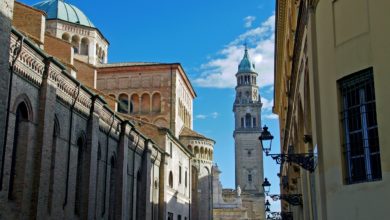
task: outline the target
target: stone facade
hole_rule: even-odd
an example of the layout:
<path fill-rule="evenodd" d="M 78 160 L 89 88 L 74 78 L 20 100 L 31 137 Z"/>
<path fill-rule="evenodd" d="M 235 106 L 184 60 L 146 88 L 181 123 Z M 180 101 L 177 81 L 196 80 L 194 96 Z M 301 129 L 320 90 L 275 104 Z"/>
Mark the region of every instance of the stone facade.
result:
<path fill-rule="evenodd" d="M 280 168 L 281 184 L 281 193 L 290 194 L 302 194 L 302 206 L 293 206 L 283 201 L 281 210 L 293 212 L 293 219 L 353 219 L 357 220 L 370 219 L 386 219 L 388 215 L 387 199 L 390 195 L 390 138 L 387 134 L 390 129 L 390 121 L 388 115 L 390 111 L 388 82 L 390 82 L 388 55 L 390 51 L 390 45 L 387 37 L 390 33 L 389 26 L 390 16 L 388 12 L 390 8 L 390 1 L 348 0 L 327 1 L 319 0 L 279 1 L 276 10 L 276 35 L 274 111 L 279 116 L 280 132 L 280 149 L 282 153 L 313 153 L 314 170 L 309 171 L 294 163 L 284 163 Z"/>
<path fill-rule="evenodd" d="M 148 211 L 136 208 L 140 201 L 145 201 L 145 206 L 150 206 L 150 201 L 146 197 L 150 192 L 148 179 L 143 177 L 148 176 L 150 170 L 141 168 L 151 166 L 153 160 L 158 167 L 162 152 L 158 146 L 138 132 L 131 123 L 116 116 L 105 104 L 104 100 L 89 91 L 79 83 L 66 74 L 65 67 L 50 57 L 45 56 L 40 49 L 18 32 L 14 30 L 11 37 L 11 48 L 20 45 L 22 50 L 15 63 L 13 74 L 12 95 L 10 105 L 10 119 L 8 128 L 1 128 L 7 131 L 7 143 L 4 147 L 3 173 L 0 192 L 1 206 L 1 218 L 10 219 L 22 218 L 55 219 L 61 216 L 67 219 L 81 218 L 86 219 L 129 218 L 139 216 L 148 216 Z"/>
<path fill-rule="evenodd" d="M 8 89 L 9 75 L 13 78 L 11 90 L 1 103 L 0 116 L 9 119 L 9 123 L 0 123 L 0 130 L 6 144 L 1 146 L 0 219 L 173 219 L 212 219 L 211 168 L 214 141 L 192 131 L 192 102 L 196 95 L 185 73 L 180 64 L 138 65 L 98 64 L 107 62 L 107 50 L 108 43 L 98 29 L 56 20 L 45 21 L 43 12 L 21 3 L 15 3 L 14 26 L 11 33 L 11 7 L 14 1 L 9 1 L 6 8 L 2 6 L 2 15 L 8 16 L 8 22 L 1 23 L 1 43 L 8 46 L 1 60 L 3 74 L 0 82 L 5 85 L 2 89 Z M 83 54 L 82 45 L 75 45 L 67 39 L 70 32 L 96 38 L 85 42 L 97 42 L 97 46 L 88 46 L 88 54 L 92 51 L 97 57 Z M 139 94 L 138 105 L 131 98 L 135 94 Z M 123 98 L 123 93 L 128 93 L 127 100 Z M 94 50 L 101 47 L 102 54 Z M 7 104 L 8 96 L 11 101 L 8 109 Z M 112 79 L 118 83 L 111 85 Z M 13 71 L 9 71 L 10 64 Z M 28 22 L 23 20 L 31 18 Z M 109 83 L 104 84 L 103 79 Z"/>

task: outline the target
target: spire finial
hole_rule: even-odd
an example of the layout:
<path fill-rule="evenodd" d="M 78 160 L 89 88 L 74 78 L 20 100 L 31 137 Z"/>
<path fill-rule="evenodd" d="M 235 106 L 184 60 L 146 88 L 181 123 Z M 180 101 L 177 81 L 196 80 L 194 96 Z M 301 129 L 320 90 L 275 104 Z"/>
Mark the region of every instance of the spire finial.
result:
<path fill-rule="evenodd" d="M 246 39 L 244 43 L 245 51 L 247 51 L 247 41 Z"/>

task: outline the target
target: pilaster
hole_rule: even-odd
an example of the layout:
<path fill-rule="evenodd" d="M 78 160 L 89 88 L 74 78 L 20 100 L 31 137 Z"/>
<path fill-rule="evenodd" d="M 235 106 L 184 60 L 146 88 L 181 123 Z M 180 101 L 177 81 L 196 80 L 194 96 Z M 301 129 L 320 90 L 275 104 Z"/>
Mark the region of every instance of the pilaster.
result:
<path fill-rule="evenodd" d="M 49 76 L 52 62 L 52 58 L 48 58 L 44 61 L 45 65 L 39 97 L 38 122 L 37 135 L 36 144 L 33 158 L 34 158 L 33 178 L 32 201 L 32 215 L 39 219 L 41 219 L 45 217 L 47 210 L 48 197 L 49 193 L 50 172 L 51 166 L 50 168 L 52 153 L 55 112 L 56 96 L 56 86 Z"/>
<path fill-rule="evenodd" d="M 95 212 L 96 192 L 97 183 L 96 185 L 97 165 L 98 147 L 99 125 L 99 119 L 98 108 L 99 104 L 98 101 L 99 95 L 92 96 L 92 103 L 89 118 L 87 124 L 87 139 L 85 153 L 85 157 L 83 161 L 83 167 L 82 167 L 84 175 L 82 178 L 83 183 L 82 184 L 83 188 L 82 191 L 84 194 L 82 203 L 81 218 L 84 219 L 94 219 L 96 211 Z"/>
<path fill-rule="evenodd" d="M 127 179 L 128 151 L 129 140 L 126 134 L 129 129 L 128 121 L 123 121 L 121 125 L 121 130 L 118 149 L 117 154 L 117 171 L 118 169 L 116 180 L 116 187 L 115 185 L 117 199 L 116 203 L 115 218 L 120 219 L 124 216 L 126 216 L 127 206 L 126 194 L 128 186 L 127 185 Z"/>

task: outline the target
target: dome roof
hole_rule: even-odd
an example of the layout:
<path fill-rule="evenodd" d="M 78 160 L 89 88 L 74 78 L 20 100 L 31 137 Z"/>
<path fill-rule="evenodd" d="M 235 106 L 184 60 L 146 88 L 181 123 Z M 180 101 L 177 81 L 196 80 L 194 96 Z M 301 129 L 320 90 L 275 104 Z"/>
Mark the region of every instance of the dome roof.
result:
<path fill-rule="evenodd" d="M 79 9 L 73 5 L 66 3 L 62 0 L 47 0 L 40 2 L 33 5 L 34 8 L 44 11 L 47 14 L 46 19 L 57 19 L 77 24 L 95 28 L 93 24 L 83 12 Z"/>
<path fill-rule="evenodd" d="M 255 65 L 251 62 L 246 45 L 245 47 L 245 51 L 244 56 L 241 61 L 238 67 L 238 73 L 242 73 L 255 72 Z"/>

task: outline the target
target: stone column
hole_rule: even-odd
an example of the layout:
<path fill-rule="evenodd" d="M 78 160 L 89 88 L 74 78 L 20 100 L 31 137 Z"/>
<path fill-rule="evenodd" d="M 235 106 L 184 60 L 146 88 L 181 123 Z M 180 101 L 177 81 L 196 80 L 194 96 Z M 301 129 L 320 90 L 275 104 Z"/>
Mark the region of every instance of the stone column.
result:
<path fill-rule="evenodd" d="M 32 204 L 32 215 L 39 219 L 45 218 L 47 211 L 47 206 L 49 190 L 50 176 L 51 163 L 53 140 L 56 99 L 56 90 L 57 88 L 54 82 L 50 80 L 49 74 L 52 63 L 52 58 L 47 58 L 45 61 L 45 67 L 39 97 L 39 107 L 37 117 L 36 143 L 33 158 L 34 163 L 33 172 Z"/>
<path fill-rule="evenodd" d="M 127 202 L 126 197 L 127 187 L 127 180 L 128 150 L 129 140 L 126 134 L 129 132 L 129 128 L 128 121 L 123 121 L 121 125 L 121 130 L 118 149 L 117 156 L 117 166 L 116 187 L 115 185 L 116 192 L 115 194 L 117 199 L 115 207 L 115 219 L 125 219 L 127 210 Z"/>
<path fill-rule="evenodd" d="M 9 65 L 9 49 L 10 41 L 11 25 L 12 21 L 14 0 L 2 0 L 0 3 L 0 56 L 0 94 L 2 94 L 0 97 L 0 167 L 3 163 L 2 158 L 4 147 L 4 138 L 6 134 L 6 121 L 8 97 L 9 82 L 10 78 Z"/>

